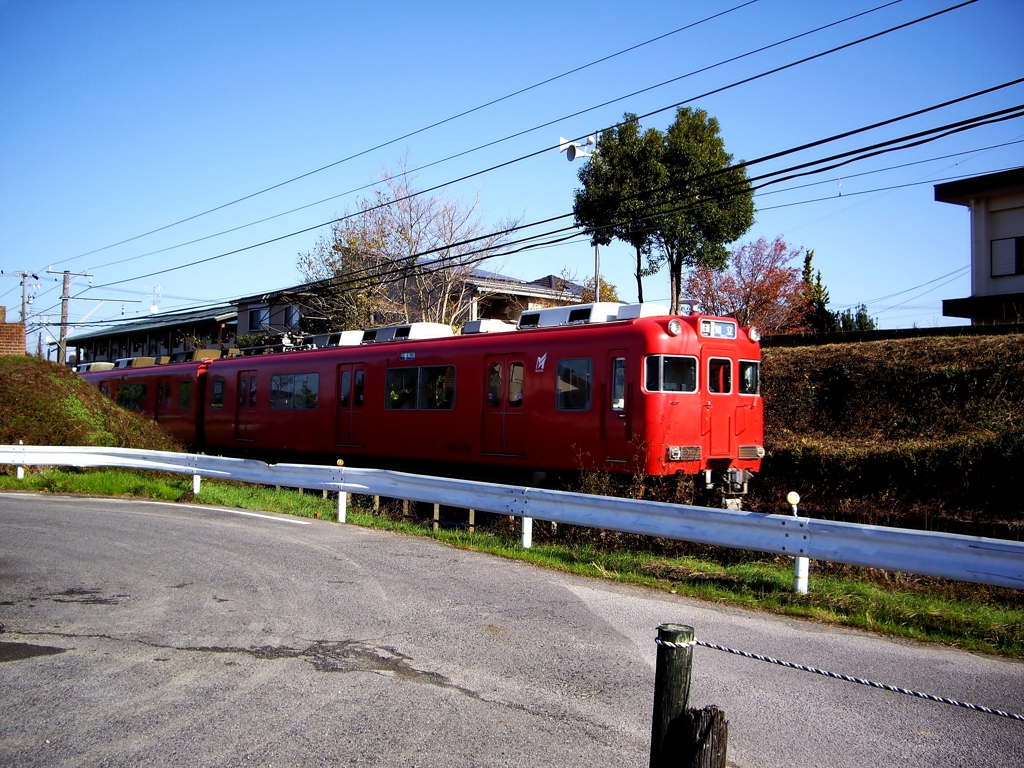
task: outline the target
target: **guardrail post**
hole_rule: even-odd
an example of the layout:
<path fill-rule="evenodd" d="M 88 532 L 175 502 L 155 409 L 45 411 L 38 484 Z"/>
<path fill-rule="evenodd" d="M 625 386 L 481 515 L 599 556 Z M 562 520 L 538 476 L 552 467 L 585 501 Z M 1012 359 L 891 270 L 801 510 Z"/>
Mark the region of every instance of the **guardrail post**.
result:
<path fill-rule="evenodd" d="M 794 578 L 794 584 L 793 591 L 798 594 L 807 594 L 809 583 L 809 559 L 806 557 L 795 557 Z M 791 512 L 794 517 L 798 517 L 798 506 L 800 499 L 798 492 L 792 491 L 787 496 L 787 500 L 791 507 Z"/>
<path fill-rule="evenodd" d="M 199 474 L 193 474 L 192 479 L 192 487 L 193 495 L 197 495 L 200 493 L 201 483 L 201 478 Z"/>
<path fill-rule="evenodd" d="M 433 507 L 433 531 L 438 531 L 440 523 L 440 504 L 434 502 Z"/>
<path fill-rule="evenodd" d="M 701 710 L 688 709 L 694 641 L 694 627 L 675 624 L 663 624 L 658 627 L 655 684 L 650 761 L 651 768 L 726 768 L 728 724 L 723 711 L 713 705 Z"/>
<path fill-rule="evenodd" d="M 532 547 L 532 535 L 533 519 L 529 517 L 523 516 L 522 519 L 522 548 L 527 549 Z"/>
<path fill-rule="evenodd" d="M 25 470 L 24 466 L 16 466 L 16 480 L 23 480 L 25 476 Z M 23 445 L 23 441 L 19 440 L 17 445 Z"/>
<path fill-rule="evenodd" d="M 339 490 L 338 495 L 337 509 L 338 521 L 340 523 L 346 523 L 347 507 L 347 493 Z"/>

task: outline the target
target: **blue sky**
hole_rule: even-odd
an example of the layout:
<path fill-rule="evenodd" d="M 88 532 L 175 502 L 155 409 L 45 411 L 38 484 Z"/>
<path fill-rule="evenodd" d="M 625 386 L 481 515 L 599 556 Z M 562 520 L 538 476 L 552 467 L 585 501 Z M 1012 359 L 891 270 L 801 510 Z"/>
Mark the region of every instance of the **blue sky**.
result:
<path fill-rule="evenodd" d="M 95 289 L 79 278 L 72 292 L 107 302 L 72 301 L 71 319 L 93 321 L 127 315 L 147 312 L 157 285 L 161 312 L 300 283 L 295 257 L 315 244 L 319 229 L 159 275 L 146 274 L 244 248 L 323 223 L 355 209 L 357 197 L 405 158 L 414 178 L 422 190 L 612 125 L 626 110 L 643 115 L 684 101 L 717 117 L 728 152 L 746 161 L 1024 77 L 1024 1 L 985 0 L 804 64 L 698 99 L 701 94 L 956 4 L 955 0 L 904 0 L 811 35 L 601 107 L 594 106 L 884 4 L 885 0 L 838 2 L 760 0 L 732 11 L 745 0 L 697 2 L 380 2 L 57 2 L 0 0 L 0 300 L 13 320 L 20 307 L 20 282 L 10 273 L 28 269 L 42 277 L 32 311 L 59 318 L 59 277 L 43 274 L 47 267 L 93 273 Z M 781 235 L 792 246 L 812 248 L 835 309 L 864 302 L 883 328 L 960 323 L 941 317 L 941 299 L 970 295 L 968 211 L 933 201 L 934 182 L 1024 165 L 1024 121 L 1016 118 L 764 190 L 754 226 L 742 241 Z M 512 216 L 530 222 L 569 212 L 579 164 L 552 150 L 443 188 L 439 194 L 479 203 L 486 223 Z M 1024 102 L 1023 84 L 758 167 L 760 172 L 955 122 Z M 719 17 L 235 205 L 114 247 L 107 247 L 282 182 L 722 11 Z M 491 261 L 485 267 L 527 280 L 566 270 L 582 280 L 593 270 L 593 249 L 582 240 Z M 602 270 L 626 300 L 635 300 L 631 248 L 616 243 L 602 251 Z M 666 270 L 645 282 L 645 299 L 668 299 Z M 642 119 L 643 126 L 666 128 L 675 113 L 670 108 Z M 523 135 L 443 163 L 439 160 L 522 131 Z"/>

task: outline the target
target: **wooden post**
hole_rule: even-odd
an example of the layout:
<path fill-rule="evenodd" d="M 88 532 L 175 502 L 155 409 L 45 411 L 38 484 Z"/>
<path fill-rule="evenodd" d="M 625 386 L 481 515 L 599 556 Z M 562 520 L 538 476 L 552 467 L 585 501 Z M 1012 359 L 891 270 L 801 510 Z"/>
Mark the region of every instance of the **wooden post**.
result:
<path fill-rule="evenodd" d="M 374 495 L 373 498 L 372 508 L 374 513 L 379 513 L 380 509 L 380 495 Z"/>
<path fill-rule="evenodd" d="M 475 510 L 471 508 L 468 511 L 468 529 L 471 534 L 475 531 Z"/>
<path fill-rule="evenodd" d="M 681 752 L 679 718 L 684 714 L 688 704 L 693 649 L 694 629 L 688 626 L 673 624 L 664 624 L 658 627 L 657 650 L 650 761 L 650 768 L 666 768 L 674 763 L 678 765 L 678 757 Z"/>
<path fill-rule="evenodd" d="M 323 489 L 322 493 L 322 497 L 325 499 L 329 498 L 328 497 L 328 491 L 327 489 Z"/>
<path fill-rule="evenodd" d="M 676 764 L 682 768 L 727 768 L 727 756 L 728 722 L 723 711 L 716 706 L 712 705 L 700 710 L 688 709 L 680 719 L 679 728 L 683 746 L 681 758 Z"/>
<path fill-rule="evenodd" d="M 439 530 L 439 515 L 440 505 L 436 503 L 433 506 L 433 529 L 435 532 Z"/>
<path fill-rule="evenodd" d="M 687 710 L 690 688 L 693 650 L 694 628 L 685 625 L 665 624 L 658 627 L 658 641 L 650 761 L 650 768 L 726 768 L 726 759 L 728 724 L 722 711 L 714 706 L 699 710 Z"/>

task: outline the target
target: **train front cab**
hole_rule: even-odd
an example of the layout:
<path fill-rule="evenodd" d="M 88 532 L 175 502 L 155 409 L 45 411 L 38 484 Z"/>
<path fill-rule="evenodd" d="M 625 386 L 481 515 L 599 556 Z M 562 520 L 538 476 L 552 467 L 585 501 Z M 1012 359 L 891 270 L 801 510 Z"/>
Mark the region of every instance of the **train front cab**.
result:
<path fill-rule="evenodd" d="M 647 324 L 636 419 L 641 427 L 633 439 L 645 446 L 646 474 L 702 474 L 705 487 L 721 491 L 726 498 L 742 495 L 753 472 L 759 471 L 763 448 L 763 412 L 759 388 L 760 354 L 756 331 L 741 328 L 732 320 L 693 315 Z"/>

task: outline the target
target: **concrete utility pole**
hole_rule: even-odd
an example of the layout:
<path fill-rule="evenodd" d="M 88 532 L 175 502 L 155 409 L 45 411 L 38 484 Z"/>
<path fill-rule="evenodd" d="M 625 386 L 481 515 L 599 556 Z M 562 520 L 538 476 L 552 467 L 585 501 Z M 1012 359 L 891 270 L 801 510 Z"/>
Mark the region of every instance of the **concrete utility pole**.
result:
<path fill-rule="evenodd" d="M 22 284 L 22 297 L 21 320 L 25 330 L 25 343 L 27 349 L 27 330 L 28 326 L 27 317 L 27 311 L 28 301 L 27 288 L 29 279 L 38 281 L 39 277 L 33 273 L 26 271 L 15 272 L 16 276 L 21 278 Z"/>
<path fill-rule="evenodd" d="M 91 282 L 91 277 L 87 271 L 84 273 L 72 273 L 68 270 L 63 270 L 63 287 L 61 299 L 61 316 L 58 351 L 58 358 L 57 362 L 63 366 L 66 362 L 66 339 L 68 331 L 68 317 L 70 294 L 71 277 L 89 277 Z M 47 272 L 51 274 L 62 274 L 48 268 Z"/>

